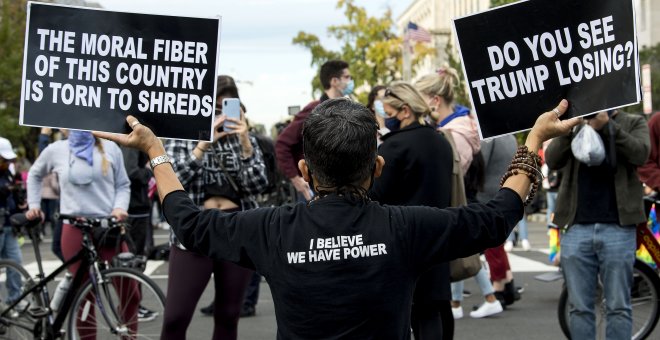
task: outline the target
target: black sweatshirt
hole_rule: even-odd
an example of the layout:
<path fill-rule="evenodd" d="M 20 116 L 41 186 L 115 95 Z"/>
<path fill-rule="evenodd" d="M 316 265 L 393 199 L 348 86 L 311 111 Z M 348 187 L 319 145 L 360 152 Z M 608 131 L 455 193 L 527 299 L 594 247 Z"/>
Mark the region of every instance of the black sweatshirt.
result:
<path fill-rule="evenodd" d="M 257 271 L 266 277 L 271 289 L 275 307 L 279 339 L 410 339 L 410 307 L 416 278 L 431 265 L 470 255 L 501 244 L 524 214 L 521 198 L 511 189 L 502 189 L 489 204 L 473 204 L 460 208 L 442 209 L 427 207 L 384 206 L 374 202 L 353 202 L 342 196 L 330 195 L 310 203 L 258 209 L 234 213 L 224 213 L 215 209 L 200 211 L 184 191 L 176 191 L 167 195 L 163 203 L 163 211 L 175 234 L 185 247 L 216 260 L 227 260 Z"/>

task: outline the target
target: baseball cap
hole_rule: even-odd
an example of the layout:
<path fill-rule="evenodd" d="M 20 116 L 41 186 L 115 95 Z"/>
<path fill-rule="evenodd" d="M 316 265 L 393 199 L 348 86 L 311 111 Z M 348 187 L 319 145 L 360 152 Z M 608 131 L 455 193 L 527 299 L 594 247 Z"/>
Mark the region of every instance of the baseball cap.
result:
<path fill-rule="evenodd" d="M 12 160 L 16 158 L 17 156 L 14 152 L 11 144 L 9 140 L 5 138 L 0 137 L 0 157 L 1 157 L 7 160 Z"/>

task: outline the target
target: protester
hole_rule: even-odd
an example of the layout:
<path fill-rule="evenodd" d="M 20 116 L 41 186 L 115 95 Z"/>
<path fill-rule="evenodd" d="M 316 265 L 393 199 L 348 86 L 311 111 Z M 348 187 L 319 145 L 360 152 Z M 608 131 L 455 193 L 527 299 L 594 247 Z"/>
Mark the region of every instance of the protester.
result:
<path fill-rule="evenodd" d="M 645 185 L 648 188 L 645 194 L 650 194 L 653 192 L 660 192 L 660 114 L 655 113 L 648 122 L 648 126 L 650 135 L 650 148 L 651 146 L 650 154 L 644 165 L 643 165 L 638 168 L 638 172 L 640 179 Z"/>
<path fill-rule="evenodd" d="M 381 175 L 385 160 L 376 154 L 376 121 L 372 113 L 361 105 L 340 98 L 322 103 L 306 120 L 304 130 L 305 158 L 298 167 L 317 195 L 312 202 L 226 214 L 216 209 L 200 210 L 184 191 L 172 167 L 160 160 L 154 171 L 165 214 L 180 240 L 189 248 L 216 259 L 228 260 L 263 273 L 270 285 L 275 307 L 279 338 L 319 338 L 402 339 L 410 337 L 410 318 L 402 309 L 412 304 L 412 293 L 417 277 L 431 266 L 459 257 L 464 257 L 502 243 L 515 224 L 522 217 L 523 201 L 530 192 L 530 177 L 538 184 L 539 178 L 519 162 L 530 162 L 544 140 L 569 131 L 580 119 L 559 121 L 558 117 L 566 111 L 568 104 L 565 100 L 555 109 L 540 116 L 527 138 L 526 149 L 521 147 L 519 157 L 510 167 L 519 173 L 507 172 L 502 189 L 492 202 L 447 210 L 428 207 L 383 206 L 364 195 L 374 179 Z M 98 135 L 147 152 L 152 159 L 165 155 L 165 149 L 154 134 L 130 115 L 126 121 L 134 129 L 130 135 L 102 133 Z"/>
<path fill-rule="evenodd" d="M 216 116 L 214 126 L 214 142 L 169 140 L 165 146 L 177 176 L 188 192 L 189 197 L 199 209 L 217 209 L 227 212 L 233 212 L 256 208 L 257 204 L 253 196 L 262 192 L 268 184 L 262 154 L 254 137 L 249 136 L 245 115 L 241 112 L 241 120 L 226 118 L 222 113 L 221 102 L 227 98 L 239 98 L 238 90 L 232 77 L 226 76 L 218 76 L 217 81 Z M 240 267 L 233 263 L 188 250 L 175 235 L 171 234 L 172 245 L 169 260 L 168 296 L 161 339 L 183 339 L 194 313 L 195 307 L 212 274 L 215 285 L 215 297 L 213 305 L 214 325 L 213 339 L 236 339 L 239 316 L 246 288 L 252 275 L 252 270 Z M 223 127 L 225 119 L 234 125 L 231 131 L 225 131 Z"/>
<path fill-rule="evenodd" d="M 474 117 L 470 114 L 469 109 L 455 102 L 456 93 L 460 86 L 460 80 L 455 69 L 445 66 L 435 73 L 424 76 L 417 81 L 415 85 L 431 108 L 431 113 L 428 119 L 440 133 L 450 133 L 453 147 L 458 153 L 463 179 L 467 202 L 475 201 L 477 192 L 483 181 L 483 162 L 472 166 L 474 159 L 483 160 L 480 155 L 480 140 Z M 486 270 L 482 268 L 475 277 L 486 301 L 478 309 L 470 313 L 471 317 L 480 318 L 500 313 L 503 309 L 493 294 L 493 288 L 488 280 Z M 459 320 L 463 315 L 461 304 L 464 285 L 463 281 L 451 283 L 452 300 L 451 304 L 453 317 Z M 472 170 L 468 174 L 468 169 Z"/>
<path fill-rule="evenodd" d="M 315 107 L 326 100 L 350 95 L 353 91 L 354 87 L 354 83 L 349 68 L 349 64 L 340 60 L 330 60 L 321 66 L 319 77 L 324 90 L 323 94 L 319 100 L 313 101 L 306 106 L 296 115 L 294 119 L 279 135 L 276 142 L 276 156 L 279 168 L 287 179 L 288 177 L 299 195 L 299 200 L 310 201 L 312 192 L 309 186 L 302 178 L 297 167 L 298 161 L 303 159 L 302 127 L 304 122 Z"/>
<path fill-rule="evenodd" d="M 506 171 L 511 158 L 516 154 L 517 142 L 513 134 L 496 138 L 486 142 L 481 142 L 481 153 L 484 163 L 484 181 L 483 188 L 477 194 L 478 201 L 485 203 L 494 198 L 499 190 L 502 173 Z M 484 253 L 490 272 L 490 277 L 495 296 L 503 307 L 505 308 L 520 299 L 520 293 L 515 285 L 507 254 L 502 243 L 496 247 L 486 249 Z"/>
<path fill-rule="evenodd" d="M 130 196 L 130 182 L 127 176 L 121 151 L 115 143 L 98 139 L 89 132 L 72 130 L 67 139 L 54 142 L 44 149 L 36 160 L 29 172 L 28 178 L 28 201 L 30 209 L 26 215 L 29 219 L 44 218 L 41 208 L 41 189 L 43 178 L 52 171 L 57 174 L 60 190 L 60 210 L 62 214 L 86 217 L 112 216 L 121 221 L 126 220 Z M 75 256 L 82 249 L 83 231 L 66 222 L 62 226 L 62 253 L 65 261 Z M 134 333 L 137 329 L 137 316 L 140 294 L 131 289 L 119 292 L 121 300 L 127 304 L 123 312 L 123 320 L 132 320 L 127 324 Z M 110 246 L 96 248 L 101 260 L 110 262 L 117 253 L 128 251 L 128 244 L 122 243 L 120 247 Z M 95 336 L 95 327 L 88 325 L 93 318 L 94 309 L 90 309 L 88 321 L 79 321 L 78 328 L 80 337 Z M 75 273 L 80 265 L 80 261 L 68 266 L 69 273 Z M 137 289 L 137 285 L 131 288 Z"/>
<path fill-rule="evenodd" d="M 425 123 L 424 118 L 430 113 L 430 109 L 417 90 L 407 83 L 395 82 L 387 88 L 382 99 L 387 116 L 386 123 L 390 128 L 390 132 L 382 137 L 383 142 L 378 150 L 378 154 L 387 160 L 380 178 L 374 181 L 374 185 L 368 195 L 380 204 L 406 205 L 422 205 L 439 208 L 444 208 L 450 206 L 453 156 L 451 146 L 444 136 L 436 133 L 434 128 Z M 451 297 L 448 263 L 441 263 L 429 270 L 419 278 L 414 294 L 411 316 L 412 328 L 416 339 L 453 339 L 454 324 L 449 301 Z"/>
<path fill-rule="evenodd" d="M 14 261 L 20 265 L 22 262 L 22 256 L 18 242 L 10 223 L 9 218 L 12 214 L 20 211 L 25 202 L 22 202 L 15 183 L 15 175 L 11 168 L 12 163 L 16 160 L 17 156 L 9 140 L 0 136 L 0 218 L 2 222 L 2 231 L 0 234 L 0 259 Z M 0 301 L 7 305 L 16 301 L 22 294 L 21 273 L 13 270 L 8 270 L 5 284 L 7 292 L 7 301 Z M 25 309 L 25 305 L 19 306 Z"/>
<path fill-rule="evenodd" d="M 45 222 L 50 223 L 52 230 L 52 238 L 51 251 L 62 261 L 64 261 L 61 248 L 61 243 L 62 221 L 58 220 L 55 215 L 59 210 L 59 187 L 57 174 L 53 172 L 44 177 L 42 183 L 42 199 L 41 208 L 45 215 Z M 40 154 L 51 142 L 51 136 L 53 133 L 51 128 L 42 128 L 38 140 L 38 148 Z M 60 130 L 64 136 L 68 135 L 68 130 Z"/>
<path fill-rule="evenodd" d="M 586 123 L 597 131 L 605 147 L 605 158 L 601 165 L 590 166 L 578 160 L 572 151 L 571 143 L 576 133 L 556 138 L 550 143 L 545 154 L 546 162 L 551 170 L 565 168 L 564 174 L 558 195 L 554 223 L 567 228 L 561 239 L 561 263 L 570 302 L 572 306 L 569 322 L 571 337 L 575 339 L 595 339 L 595 322 L 594 297 L 601 281 L 606 307 L 606 333 L 608 339 L 626 339 L 632 337 L 631 292 L 636 245 L 635 225 L 646 220 L 642 200 L 642 186 L 637 175 L 637 168 L 646 162 L 650 150 L 649 131 L 643 117 L 614 110 L 591 115 Z"/>
<path fill-rule="evenodd" d="M 382 85 L 375 85 L 371 90 L 367 98 L 367 108 L 374 113 L 380 129 L 383 129 L 385 126 L 385 119 L 387 116 L 384 108 L 382 99 L 386 90 L 386 86 Z"/>
<path fill-rule="evenodd" d="M 132 245 L 131 250 L 136 256 L 143 256 L 146 260 L 147 251 L 153 247 L 154 243 L 151 222 L 151 201 L 148 196 L 148 190 L 149 182 L 152 177 L 152 172 L 148 167 L 149 160 L 147 155 L 140 151 L 122 146 L 121 150 L 130 184 L 131 194 L 129 203 L 127 223 L 131 226 L 128 231 Z M 140 305 L 138 312 L 138 319 L 141 321 L 149 321 L 153 320 L 158 316 L 158 312 L 152 311 Z"/>

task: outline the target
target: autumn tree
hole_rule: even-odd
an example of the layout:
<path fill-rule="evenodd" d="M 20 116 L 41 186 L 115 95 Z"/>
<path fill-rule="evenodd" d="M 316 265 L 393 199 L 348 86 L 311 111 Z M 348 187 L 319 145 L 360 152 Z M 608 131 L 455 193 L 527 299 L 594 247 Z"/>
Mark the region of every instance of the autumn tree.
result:
<path fill-rule="evenodd" d="M 0 93 L 0 136 L 10 139 L 14 147 L 25 150 L 28 157 L 32 159 L 35 157 L 34 152 L 38 133 L 38 129 L 18 126 L 20 104 L 25 27 L 26 21 L 26 0 L 21 0 L 0 2 L 0 57 Z"/>
<path fill-rule="evenodd" d="M 302 31 L 293 39 L 293 43 L 309 50 L 312 56 L 311 65 L 318 70 L 322 64 L 329 60 L 340 59 L 349 63 L 351 72 L 356 84 L 356 95 L 361 102 L 366 103 L 366 99 L 371 87 L 380 84 L 387 84 L 394 80 L 400 79 L 402 71 L 402 51 L 403 39 L 395 33 L 391 10 L 387 10 L 381 17 L 369 16 L 365 8 L 355 5 L 354 0 L 339 0 L 336 7 L 343 10 L 347 20 L 347 24 L 330 26 L 327 30 L 329 36 L 339 41 L 341 45 L 340 51 L 329 50 L 324 47 L 316 35 Z M 417 64 L 425 57 L 432 54 L 435 50 L 423 44 L 414 44 L 414 52 L 413 65 Z M 312 90 L 315 95 L 321 94 L 322 90 L 318 73 L 312 81 Z"/>

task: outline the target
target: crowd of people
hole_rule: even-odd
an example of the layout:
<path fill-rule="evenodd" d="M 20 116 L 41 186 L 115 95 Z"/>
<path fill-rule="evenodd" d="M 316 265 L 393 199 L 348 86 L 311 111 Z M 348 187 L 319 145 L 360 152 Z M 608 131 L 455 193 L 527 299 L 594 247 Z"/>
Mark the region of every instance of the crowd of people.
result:
<path fill-rule="evenodd" d="M 224 118 L 221 100 L 241 97 L 233 77 L 218 76 L 214 141 L 166 141 L 164 146 L 132 116 L 128 122 L 134 131 L 126 136 L 99 134 L 123 146 L 86 132 L 62 130 L 57 141 L 52 140 L 53 131 L 44 127 L 39 138 L 39 155 L 24 177 L 14 169 L 17 156 L 8 140 L 0 137 L 0 211 L 4 214 L 0 245 L 0 258 L 21 262 L 20 247 L 7 218 L 13 212 L 26 211 L 29 218 L 40 218 L 52 224 L 52 252 L 63 261 L 75 255 L 81 245 L 81 231 L 52 217 L 55 211 L 80 216 L 110 216 L 130 222 L 130 244 L 100 250 L 101 257 L 108 260 L 123 250 L 146 256 L 153 245 L 151 186 L 155 177 L 163 213 L 171 227 L 168 284 L 161 339 L 183 339 L 212 273 L 216 297 L 201 312 L 214 317 L 213 339 L 237 339 L 239 317 L 255 315 L 261 276 L 266 278 L 274 296 L 279 338 L 355 337 L 392 338 L 451 339 L 454 335 L 454 320 L 463 318 L 464 282 L 450 275 L 450 260 L 482 252 L 487 264 L 472 274 L 485 301 L 468 315 L 476 319 L 498 314 L 520 298 L 506 253 L 514 248 L 513 227 L 518 226 L 518 238 L 523 250 L 530 250 L 523 204 L 532 185 L 545 189 L 548 227 L 561 230 L 561 263 L 571 304 L 570 329 L 575 339 L 593 339 L 595 335 L 594 289 L 600 276 L 607 302 L 607 338 L 621 339 L 632 333 L 630 290 L 636 245 L 634 225 L 646 219 L 641 196 L 659 190 L 660 157 L 656 151 L 660 119 L 655 116 L 647 123 L 642 116 L 614 110 L 579 119 L 559 120 L 567 107 L 565 102 L 542 114 L 522 146 L 512 135 L 480 142 L 476 117 L 455 99 L 461 84 L 456 70 L 446 66 L 411 83 L 372 84 L 366 107 L 351 100 L 355 85 L 347 62 L 332 59 L 321 66 L 319 76 L 323 94 L 303 108 L 267 148 L 250 128 L 241 102 L 241 119 Z M 338 255 L 343 261 L 287 263 L 287 253 L 315 249 L 315 239 L 354 235 L 378 248 L 367 258 Z M 279 173 L 295 190 L 290 204 L 258 210 L 258 196 L 269 188 L 268 157 L 274 156 Z M 594 129 L 604 144 L 605 155 L 603 163 L 590 167 L 575 155 L 570 143 L 584 127 Z M 127 310 L 146 322 L 157 316 L 136 302 Z M 168 165 L 148 166 L 155 156 L 167 156 Z M 14 283 L 13 299 L 20 294 Z M 234 125 L 226 129 L 225 119 Z M 412 306 L 402 312 L 400 306 Z"/>

